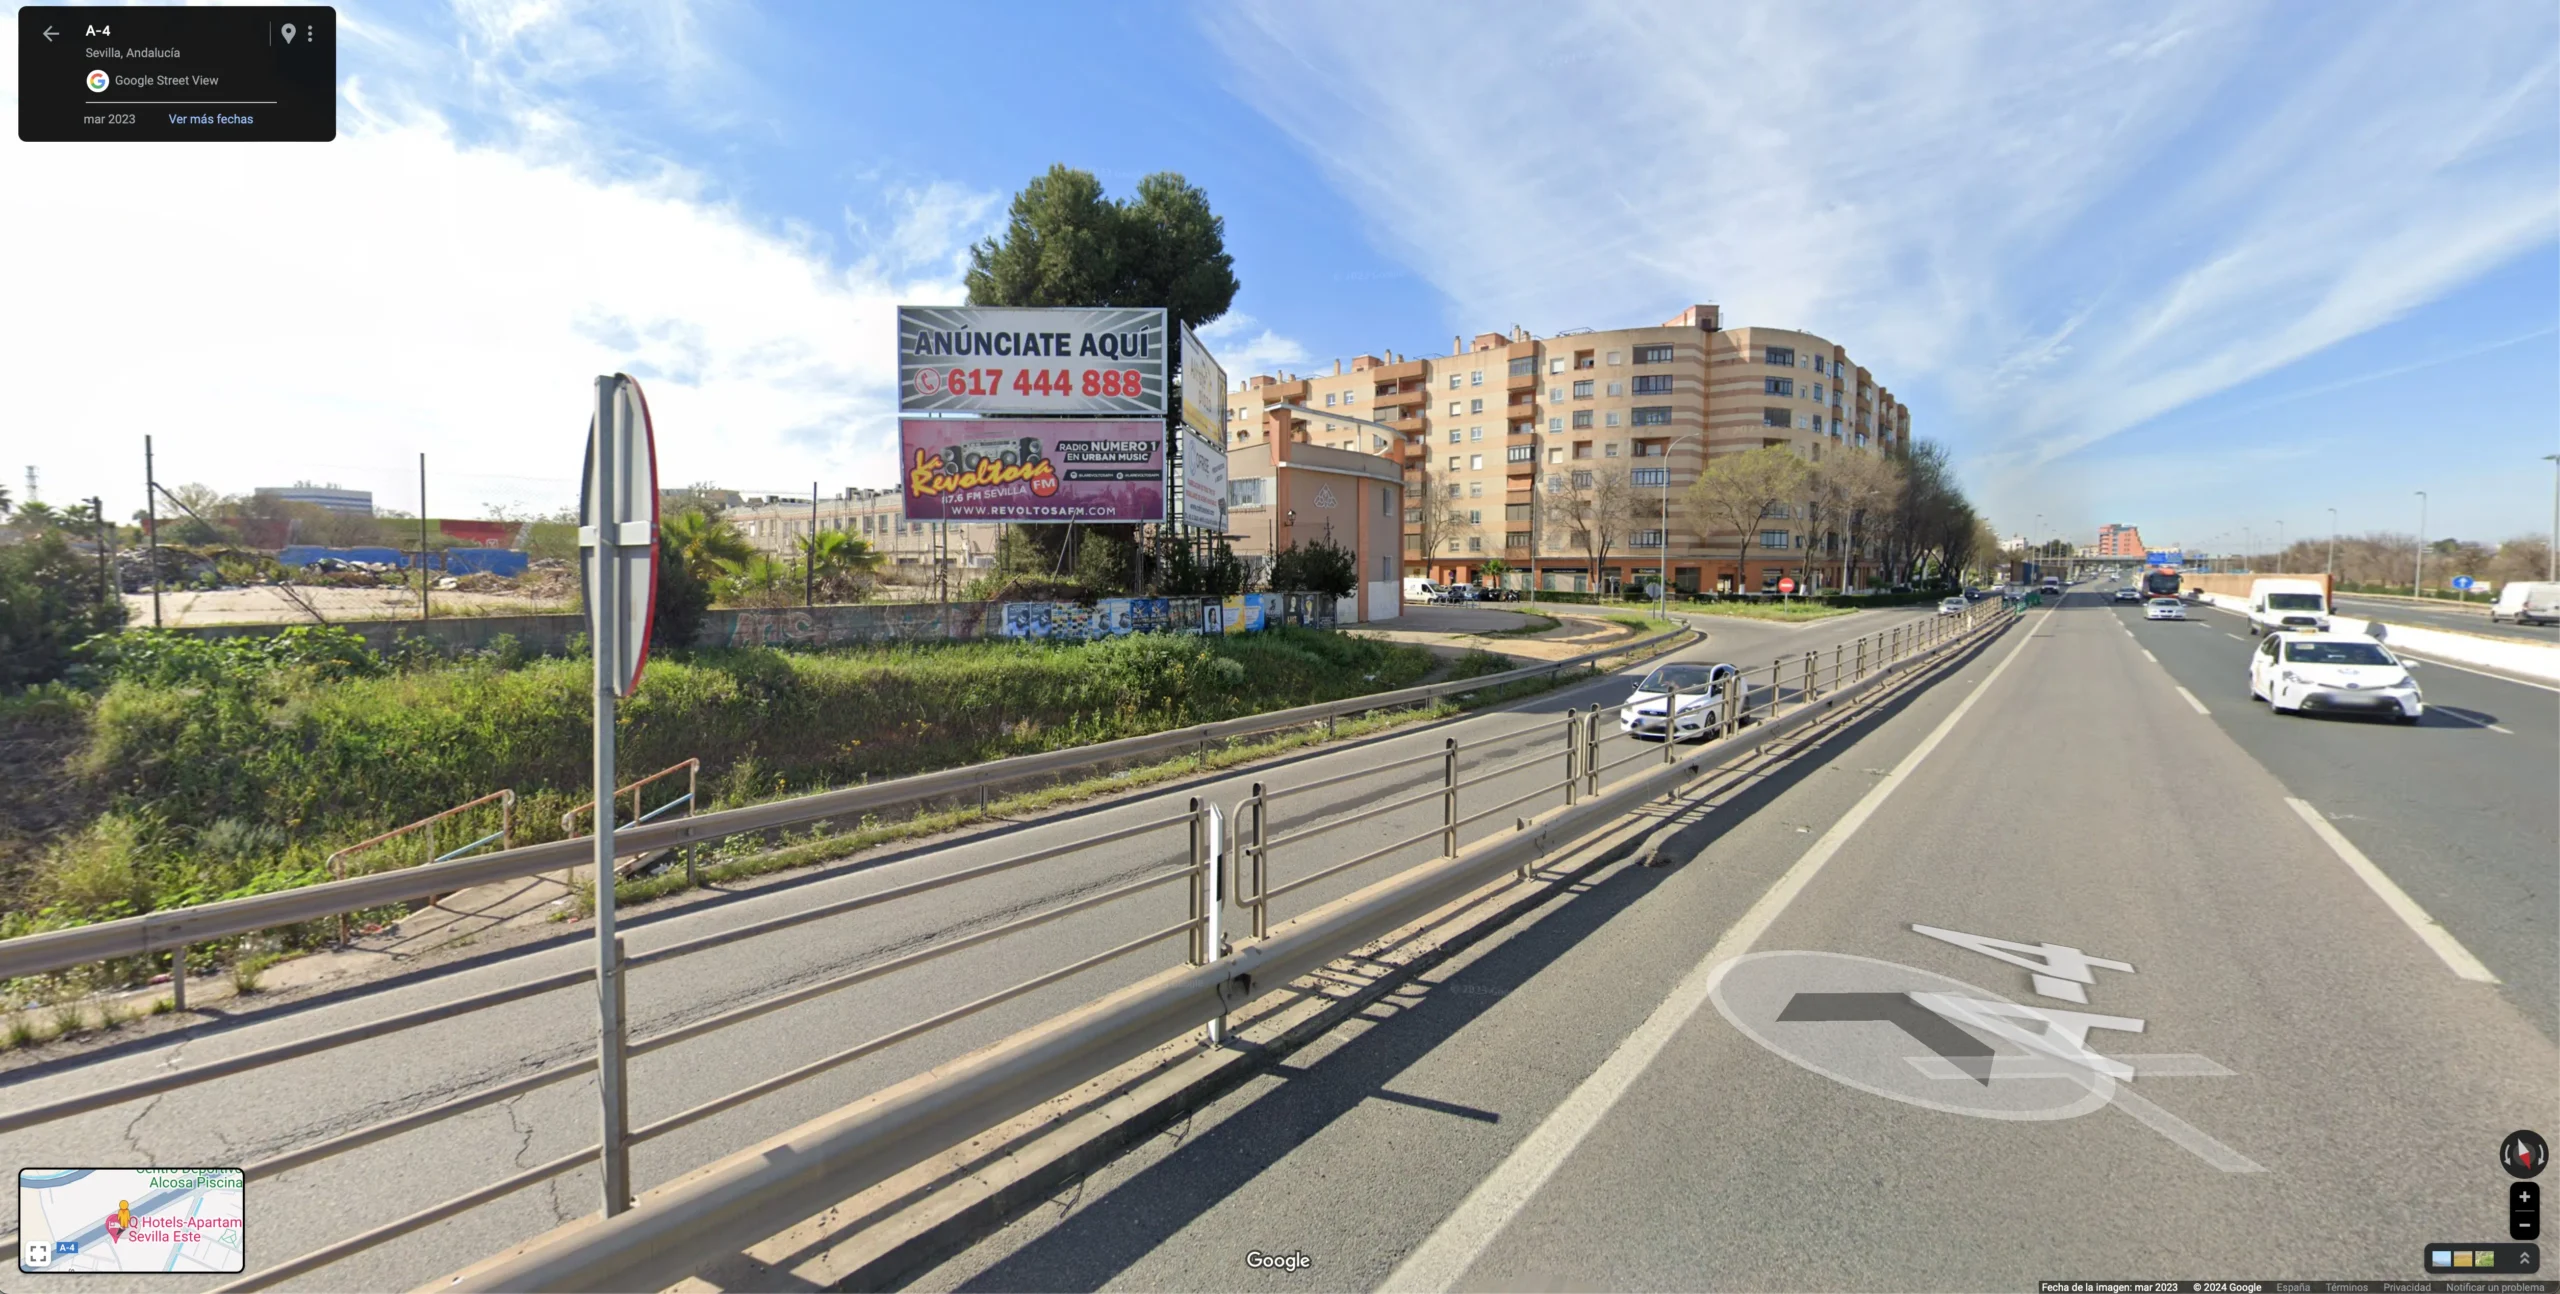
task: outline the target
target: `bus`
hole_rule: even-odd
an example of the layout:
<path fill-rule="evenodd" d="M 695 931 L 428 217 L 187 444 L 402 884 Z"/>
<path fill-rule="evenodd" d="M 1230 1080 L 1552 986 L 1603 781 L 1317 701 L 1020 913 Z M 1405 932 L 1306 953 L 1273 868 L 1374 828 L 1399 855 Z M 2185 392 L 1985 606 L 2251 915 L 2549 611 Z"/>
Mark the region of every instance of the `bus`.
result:
<path fill-rule="evenodd" d="M 2151 566 L 2143 576 L 2141 586 L 2143 595 L 2146 599 L 2160 597 L 2177 597 L 2181 590 L 2181 575 L 2178 567 L 2172 566 Z"/>

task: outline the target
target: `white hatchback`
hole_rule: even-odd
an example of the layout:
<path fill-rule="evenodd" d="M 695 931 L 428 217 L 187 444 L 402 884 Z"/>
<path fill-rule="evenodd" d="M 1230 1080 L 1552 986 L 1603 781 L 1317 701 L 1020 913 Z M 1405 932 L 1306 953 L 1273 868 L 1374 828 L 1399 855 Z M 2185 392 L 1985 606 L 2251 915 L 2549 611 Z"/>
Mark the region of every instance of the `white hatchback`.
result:
<path fill-rule="evenodd" d="M 2155 597 L 2146 604 L 2146 620 L 2186 620 L 2186 616 L 2183 605 L 2176 597 Z"/>
<path fill-rule="evenodd" d="M 2419 723 L 2424 711 L 2423 699 L 2406 663 L 2398 659 L 2379 641 L 2362 635 L 2280 632 L 2269 634 L 2251 656 L 2249 687 L 2252 699 L 2265 699 L 2278 714 L 2312 711 L 2375 714 L 2408 724 Z"/>
<path fill-rule="evenodd" d="M 1640 682 L 1620 710 L 1621 731 L 1635 737 L 1663 737 L 1669 729 L 1680 739 L 1705 736 L 1719 720 L 1726 687 L 1734 688 L 1742 708 L 1748 708 L 1748 685 L 1732 664 L 1676 663 L 1659 666 Z M 1675 692 L 1678 698 L 1676 720 L 1668 718 Z"/>

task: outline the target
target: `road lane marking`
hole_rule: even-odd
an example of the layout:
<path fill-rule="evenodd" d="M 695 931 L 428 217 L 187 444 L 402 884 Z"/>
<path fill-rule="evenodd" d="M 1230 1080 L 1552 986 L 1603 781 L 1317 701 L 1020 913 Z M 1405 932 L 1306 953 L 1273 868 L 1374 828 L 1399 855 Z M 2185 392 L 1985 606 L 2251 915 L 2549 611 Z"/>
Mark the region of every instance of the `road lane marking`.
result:
<path fill-rule="evenodd" d="M 1475 1262 L 1640 1077 L 1668 1043 L 1706 1003 L 1723 966 L 1747 951 L 1805 886 L 1944 739 L 2037 636 L 2031 629 L 1990 674 L 1913 750 L 1841 817 L 1728 929 L 1653 1012 L 1486 1177 L 1379 1288 L 1388 1291 L 1445 1291 L 1456 1287 Z"/>
<path fill-rule="evenodd" d="M 2209 715 L 2210 711 L 2193 693 L 2183 686 L 2176 686 L 2176 690 L 2199 715 Z"/>
<path fill-rule="evenodd" d="M 2223 636 L 2238 641 L 2248 641 L 2242 635 L 2230 633 L 2226 631 Z"/>
<path fill-rule="evenodd" d="M 2560 693 L 2560 687 L 2510 674 L 2459 664 L 2395 647 L 2396 654 L 2413 658 L 2433 666 L 2452 669 L 2467 673 L 2531 687 L 2550 692 Z"/>
<path fill-rule="evenodd" d="M 2123 1062 L 2136 1078 L 2163 1077 L 2236 1077 L 2235 1072 L 2197 1053 L 2120 1053 L 2111 1058 Z M 2038 1079 L 2076 1078 L 2081 1071 L 2080 1067 L 2053 1057 L 2034 1055 L 1996 1055 L 1989 1068 L 1993 1078 Z M 1976 1077 L 1941 1055 L 1905 1057 L 1906 1063 L 1928 1078 L 1944 1081 L 1959 1080 L 1976 1081 Z"/>
<path fill-rule="evenodd" d="M 2460 978 L 2496 985 L 2499 979 L 2401 889 L 2314 807 L 2300 798 L 2287 796 L 2284 801 L 2345 864 Z"/>
<path fill-rule="evenodd" d="M 2143 649 L 2142 653 L 2146 660 L 2156 664 L 2157 660 L 2153 653 L 2147 649 Z"/>

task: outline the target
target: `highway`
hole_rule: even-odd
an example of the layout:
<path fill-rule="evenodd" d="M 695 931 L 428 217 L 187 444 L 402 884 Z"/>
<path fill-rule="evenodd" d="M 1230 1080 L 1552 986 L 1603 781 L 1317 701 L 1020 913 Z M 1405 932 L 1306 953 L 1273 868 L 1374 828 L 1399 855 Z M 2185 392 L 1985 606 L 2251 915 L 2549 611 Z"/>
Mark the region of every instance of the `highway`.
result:
<path fill-rule="evenodd" d="M 1275 883 L 1401 840 L 1437 835 L 1443 741 L 1482 742 L 1461 755 L 1462 773 L 1517 765 L 1481 789 L 1462 791 L 1462 815 L 1560 780 L 1564 710 L 1623 700 L 1634 677 L 1624 672 L 1501 708 L 1327 747 L 1186 785 L 1153 789 L 999 830 L 883 851 L 855 865 L 774 878 L 707 901 L 639 908 L 622 922 L 631 953 L 1169 817 L 1198 794 L 1230 806 L 1259 778 L 1283 787 L 1341 775 L 1339 784 L 1282 803 L 1273 836 L 1404 798 L 1416 801 L 1348 828 L 1275 851 Z M 532 996 L 469 1016 L 1 1136 L 0 1151 L 18 1164 L 240 1166 L 587 1054 L 595 1036 L 593 994 L 579 988 Z M 811 922 L 631 973 L 630 1032 L 641 1038 L 1166 871 L 1188 861 L 1187 829 L 1176 825 L 868 910 Z M 643 1126 L 1182 920 L 1187 898 L 1174 885 L 1116 901 L 636 1058 L 631 1065 L 631 1123 Z M 248 1185 L 245 1204 L 252 1271 L 593 1145 L 600 1122 L 592 1079 L 582 1076 Z M 66 1061 L 19 1058 L 4 1071 L 11 1110 L 267 1047 L 399 1012 L 594 965 L 582 925 L 549 940 L 242 1013 L 235 1022 L 105 1044 Z M 1070 977 L 646 1143 L 633 1152 L 633 1179 L 640 1190 L 1180 961 L 1178 937 Z M 406 1288 L 597 1207 L 599 1178 L 588 1166 L 289 1283 L 289 1289 Z M 1798 626 L 1699 616 L 1711 637 L 1679 658 L 1761 665 L 1927 616 L 1927 609 L 1864 612 Z M 1274 905 L 1281 920 L 1436 853 L 1426 841 L 1297 892 Z M 182 1280 L 96 1276 L 84 1289 L 194 1288 Z M 1493 813 L 1459 833 L 1472 841 L 1553 800 Z M 1603 759 L 1629 754 L 1634 744 L 1618 738 L 1603 748 Z"/>
<path fill-rule="evenodd" d="M 2349 594 L 2333 598 L 2337 611 L 2365 618 L 2492 637 L 2560 644 L 2560 624 L 2520 625 L 2503 619 L 2493 625 L 2485 611 L 2433 607 L 2408 600 L 2368 598 Z"/>
<path fill-rule="evenodd" d="M 2246 651 L 2225 615 L 2155 625 L 2077 591 L 1767 792 L 1748 815 L 1711 813 L 1678 836 L 1669 867 L 1617 865 L 1401 987 L 1383 1002 L 911 1283 L 914 1289 L 2033 1289 L 2040 1280 L 2423 1278 L 2423 1245 L 2507 1240 L 2502 1137 L 2560 1123 L 2553 807 L 2560 755 L 2550 692 L 2433 665 L 2419 671 L 2436 713 L 2420 726 L 2277 718 L 2244 697 Z"/>

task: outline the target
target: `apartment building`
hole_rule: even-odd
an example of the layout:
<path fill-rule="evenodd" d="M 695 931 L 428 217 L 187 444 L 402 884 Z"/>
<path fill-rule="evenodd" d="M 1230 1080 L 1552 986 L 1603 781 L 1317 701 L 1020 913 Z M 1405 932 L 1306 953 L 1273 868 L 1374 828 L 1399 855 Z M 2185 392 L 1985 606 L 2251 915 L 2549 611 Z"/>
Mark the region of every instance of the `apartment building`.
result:
<path fill-rule="evenodd" d="M 1695 305 L 1658 327 L 1574 331 L 1540 339 L 1522 330 L 1454 338 L 1449 356 L 1360 355 L 1322 375 L 1255 375 L 1230 396 L 1229 439 L 1233 448 L 1286 440 L 1396 458 L 1405 473 L 1404 574 L 1458 582 L 1474 581 L 1498 558 L 1507 584 L 1582 591 L 1627 588 L 1665 569 L 1678 590 L 1770 590 L 1790 575 L 1804 588 L 1840 585 L 1838 540 L 1815 536 L 1793 506 L 1772 510 L 1739 559 L 1740 535 L 1695 533 L 1680 498 L 1711 456 L 1781 444 L 1818 463 L 1826 454 L 1895 452 L 1908 446 L 1910 413 L 1836 342 L 1798 330 L 1723 327 L 1715 305 Z"/>
<path fill-rule="evenodd" d="M 2146 550 L 2137 527 L 2123 524 L 2107 524 L 2100 528 L 2094 553 L 2096 557 L 2139 558 L 2145 556 Z"/>
<path fill-rule="evenodd" d="M 759 551 L 777 557 L 793 556 L 810 533 L 840 531 L 863 539 L 884 555 L 887 570 L 929 574 L 941 552 L 956 571 L 993 566 L 1000 526 L 994 523 L 948 522 L 947 537 L 937 536 L 938 522 L 906 520 L 899 490 L 848 487 L 839 495 L 820 499 L 768 497 L 751 498 L 723 513 Z"/>

